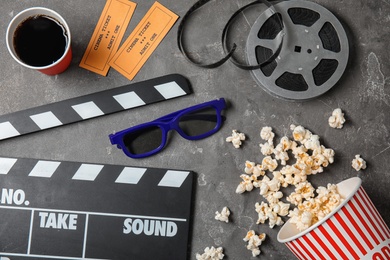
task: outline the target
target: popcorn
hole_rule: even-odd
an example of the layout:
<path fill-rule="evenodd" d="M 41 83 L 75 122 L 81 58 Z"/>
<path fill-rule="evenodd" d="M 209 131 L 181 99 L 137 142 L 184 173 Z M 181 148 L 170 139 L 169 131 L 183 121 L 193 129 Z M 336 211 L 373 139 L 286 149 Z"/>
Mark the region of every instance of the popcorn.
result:
<path fill-rule="evenodd" d="M 280 200 L 283 196 L 283 193 L 280 191 L 276 191 L 278 192 L 270 192 L 268 193 L 263 197 L 271 204 L 269 205 L 273 205 L 279 202 L 279 198 Z"/>
<path fill-rule="evenodd" d="M 263 127 L 260 132 L 260 137 L 264 140 L 266 140 L 269 144 L 273 144 L 273 139 L 275 135 L 272 131 L 272 128 L 270 127 Z"/>
<path fill-rule="evenodd" d="M 267 156 L 263 158 L 262 163 L 262 164 L 264 168 L 264 170 L 268 170 L 272 172 L 277 168 L 278 164 L 276 159 L 272 159 L 272 157 L 271 156 Z"/>
<path fill-rule="evenodd" d="M 336 108 L 332 113 L 332 117 L 331 115 L 328 120 L 329 125 L 333 128 L 336 128 L 341 129 L 346 120 L 345 121 L 344 114 L 340 108 Z"/>
<path fill-rule="evenodd" d="M 278 179 L 276 178 L 271 179 L 273 180 L 268 181 L 267 185 L 269 186 L 269 190 L 275 192 L 279 191 L 280 187 L 280 183 Z"/>
<path fill-rule="evenodd" d="M 344 200 L 338 192 L 337 190 L 337 186 L 333 184 L 328 184 L 327 187 L 319 187 L 316 191 L 318 196 L 314 197 L 307 195 L 306 200 L 302 201 L 302 200 L 297 203 L 297 207 L 289 212 L 290 222 L 295 225 L 299 231 L 303 231 L 325 217 L 330 213 Z"/>
<path fill-rule="evenodd" d="M 297 208 L 302 211 L 316 212 L 319 211 L 321 203 L 317 200 L 313 198 L 309 198 L 309 199 L 302 202 L 297 205 Z"/>
<path fill-rule="evenodd" d="M 308 149 L 313 150 L 313 151 L 320 148 L 320 144 L 319 137 L 320 136 L 316 135 L 311 134 L 309 139 L 308 139 L 304 142 L 304 146 Z"/>
<path fill-rule="evenodd" d="M 261 149 L 260 148 L 261 153 L 265 156 L 270 155 L 273 153 L 274 147 L 273 145 L 267 142 L 263 144 L 261 144 L 259 145 Z"/>
<path fill-rule="evenodd" d="M 275 171 L 271 174 L 273 174 L 273 178 L 278 180 L 280 184 L 281 187 L 287 187 L 288 185 L 285 181 L 284 177 L 283 176 L 280 171 Z"/>
<path fill-rule="evenodd" d="M 280 170 L 281 173 L 284 177 L 284 182 L 283 186 L 286 187 L 289 185 L 296 185 L 301 182 L 306 181 L 307 177 L 308 174 L 311 169 L 309 167 L 309 170 L 306 164 L 301 164 L 297 163 L 294 165 L 288 165 L 284 167 Z"/>
<path fill-rule="evenodd" d="M 278 178 L 269 179 L 267 176 L 264 176 L 263 180 L 259 181 L 260 185 L 259 184 L 260 191 L 260 195 L 261 195 L 272 205 L 279 202 L 279 199 L 283 197 L 283 193 L 279 191 L 281 184 L 281 183 Z"/>
<path fill-rule="evenodd" d="M 279 201 L 279 202 L 273 205 L 273 211 L 279 215 L 280 216 L 287 216 L 289 212 L 289 210 L 290 204 Z"/>
<path fill-rule="evenodd" d="M 307 200 L 313 197 L 314 197 L 314 188 L 309 182 L 305 181 L 306 182 L 302 182 L 296 185 L 295 192 L 291 193 L 287 198 L 287 201 L 291 202 L 292 204 L 297 205 L 301 203 L 303 199 L 306 199 Z"/>
<path fill-rule="evenodd" d="M 247 247 L 247 249 L 252 251 L 252 256 L 254 257 L 258 256 L 261 252 L 259 248 L 259 247 L 265 239 L 266 238 L 266 234 L 264 233 L 259 234 L 261 235 L 256 235 L 254 230 L 251 230 L 247 232 L 247 234 L 243 240 L 246 242 L 248 242 Z"/>
<path fill-rule="evenodd" d="M 212 246 L 211 248 L 207 247 L 204 249 L 204 253 L 202 255 L 198 254 L 196 254 L 196 259 L 199 260 L 219 260 L 224 258 L 223 250 L 222 247 L 215 248 Z"/>
<path fill-rule="evenodd" d="M 274 211 L 274 209 L 279 210 L 281 209 L 277 207 L 271 208 L 269 205 L 263 201 L 260 204 L 258 203 L 255 204 L 255 209 L 258 214 L 258 219 L 256 223 L 259 224 L 264 224 L 267 219 L 269 222 L 269 227 L 272 228 L 276 225 L 279 226 L 283 224 L 284 223 L 280 216 L 278 216 L 278 213 Z"/>
<path fill-rule="evenodd" d="M 241 144 L 242 146 L 242 140 L 243 142 L 246 138 L 245 134 L 244 133 L 240 133 L 236 130 L 232 130 L 232 136 L 230 136 L 226 138 L 226 142 L 231 142 L 235 148 L 240 148 Z"/>
<path fill-rule="evenodd" d="M 278 144 L 274 150 L 275 159 L 281 161 L 281 165 L 286 165 L 286 161 L 289 160 L 289 157 L 286 151 L 287 150 L 284 150 L 283 144 Z"/>
<path fill-rule="evenodd" d="M 264 168 L 263 165 L 259 164 L 257 164 L 253 169 L 253 170 L 252 174 L 257 177 L 262 176 L 266 175 L 265 174 Z"/>
<path fill-rule="evenodd" d="M 293 137 L 295 141 L 304 141 L 302 140 L 306 139 L 306 133 L 307 135 L 305 128 L 301 126 L 299 126 L 291 125 L 291 129 L 293 130 Z"/>
<path fill-rule="evenodd" d="M 252 174 L 253 172 L 254 166 L 255 168 L 255 164 L 254 162 L 246 161 L 245 163 L 245 167 L 244 172 L 248 174 Z"/>
<path fill-rule="evenodd" d="M 291 215 L 289 215 L 290 219 L 290 223 L 295 224 L 298 230 L 301 231 L 302 231 L 308 228 L 313 224 L 314 224 L 312 220 L 313 220 L 313 214 L 310 212 L 306 212 L 308 211 L 301 212 L 297 209 L 295 207 L 295 209 Z"/>
<path fill-rule="evenodd" d="M 226 207 L 224 207 L 221 212 L 220 214 L 217 210 L 216 212 L 215 215 L 216 213 L 215 219 L 221 221 L 228 223 L 229 222 L 230 210 Z"/>
<path fill-rule="evenodd" d="M 256 223 L 259 224 L 264 224 L 268 217 L 267 213 L 271 210 L 268 205 L 268 204 L 263 201 L 260 204 L 258 203 L 255 204 L 255 209 L 258 214 L 258 219 Z"/>
<path fill-rule="evenodd" d="M 238 186 L 235 192 L 240 194 L 246 191 L 250 191 L 254 189 L 253 181 L 257 181 L 257 177 L 253 175 L 251 176 L 243 174 L 240 176 L 243 180 Z"/>
<path fill-rule="evenodd" d="M 336 186 L 330 184 L 326 187 L 321 187 L 316 190 L 307 180 L 307 176 L 323 172 L 325 167 L 334 162 L 335 153 L 333 149 L 327 148 L 321 144 L 319 136 L 306 129 L 302 126 L 291 125 L 292 135 L 291 141 L 287 136 L 283 136 L 278 144 L 274 147 L 274 134 L 271 127 L 263 127 L 260 133 L 260 137 L 268 142 L 259 145 L 261 152 L 264 156 L 260 165 L 254 162 L 246 161 L 244 170 L 246 174 L 240 176 L 243 180 L 238 186 L 236 192 L 241 193 L 259 188 L 259 194 L 266 200 L 255 204 L 255 209 L 258 214 L 257 224 L 264 224 L 267 220 L 270 228 L 284 223 L 281 217 L 288 216 L 292 218 L 292 222 L 296 224 L 299 230 L 304 230 L 323 218 L 339 205 L 343 199 L 337 192 Z M 286 198 L 289 203 L 282 202 L 283 194 L 280 190 L 281 187 L 287 187 L 294 184 L 295 190 Z M 293 155 L 296 161 L 291 164 L 286 164 L 289 160 L 289 150 Z M 267 171 L 273 174 L 272 180 L 266 174 Z M 291 203 L 296 206 L 293 210 L 290 210 Z M 276 170 L 280 165 L 281 169 Z M 264 178 L 259 179 L 260 175 Z"/>
<path fill-rule="evenodd" d="M 257 224 L 264 224 L 267 220 L 270 228 L 284 224 L 282 217 L 289 216 L 291 223 L 296 225 L 299 231 L 305 230 L 327 216 L 345 200 L 339 193 L 335 184 L 329 184 L 325 187 L 314 188 L 311 183 L 307 181 L 307 176 L 323 172 L 325 168 L 334 162 L 335 151 L 320 144 L 320 137 L 302 126 L 293 124 L 289 127 L 292 131 L 292 141 L 286 135 L 281 138 L 279 143 L 274 146 L 274 134 L 271 127 L 263 127 L 260 132 L 260 137 L 267 142 L 260 144 L 260 151 L 264 157 L 260 165 L 250 161 L 245 162 L 245 174 L 239 175 L 243 181 L 236 188 L 236 193 L 242 193 L 246 191 L 251 191 L 255 188 L 259 188 L 259 193 L 266 201 L 257 202 L 254 209 L 258 214 Z M 252 251 L 254 257 L 261 253 L 259 247 L 266 237 L 265 233 L 258 235 L 251 229 L 243 240 L 248 242 L 247 249 Z M 342 128 L 346 120 L 340 108 L 334 110 L 329 120 L 330 127 Z M 357 154 L 352 162 L 352 167 L 357 171 L 366 168 L 366 162 Z M 286 198 L 291 204 L 281 201 L 283 194 L 280 188 L 289 186 L 294 184 L 295 190 Z M 215 219 L 227 222 L 231 211 L 225 206 L 220 214 L 217 210 Z M 289 154 L 295 157 L 294 163 L 287 165 Z M 240 134 L 234 130 L 231 138 L 225 140 L 233 143 L 233 136 Z M 266 175 L 267 171 L 273 174 L 272 180 Z M 289 210 L 292 203 L 296 208 Z M 201 258 L 197 253 L 197 259 L 207 259 Z M 206 258 L 210 260 L 219 258 Z M 260 175 L 264 178 L 259 179 Z M 276 170 L 280 165 L 280 169 Z"/>
<path fill-rule="evenodd" d="M 293 155 L 294 153 L 294 157 L 297 158 L 301 155 L 303 154 L 307 154 L 305 153 L 309 150 L 304 146 L 298 146 L 294 147 L 292 150 L 291 148 Z"/>
<path fill-rule="evenodd" d="M 330 164 L 334 162 L 334 157 L 335 153 L 333 149 L 329 149 L 324 147 L 325 146 L 321 146 L 321 152 L 323 156 L 327 159 L 328 163 L 330 163 Z M 326 167 L 325 164 L 324 167 Z"/>
<path fill-rule="evenodd" d="M 337 192 L 337 186 L 333 184 L 328 184 L 327 187 L 325 187 L 321 186 L 316 189 L 317 195 L 318 193 L 317 199 L 319 199 L 323 200 L 323 198 L 325 198 L 329 197 L 331 193 L 336 194 Z"/>
<path fill-rule="evenodd" d="M 355 154 L 355 159 L 352 160 L 352 166 L 356 171 L 360 171 L 362 169 L 366 169 L 366 162 L 363 158 L 362 159 L 358 153 L 356 156 Z"/>
<path fill-rule="evenodd" d="M 286 151 L 293 148 L 293 147 L 297 145 L 296 142 L 289 140 L 290 139 L 286 136 L 283 136 L 280 141 L 280 145 L 282 146 L 282 150 L 285 151 Z"/>
<path fill-rule="evenodd" d="M 267 216 L 269 221 L 269 227 L 272 228 L 276 225 L 279 226 L 283 224 L 284 224 L 283 220 L 278 216 L 276 212 L 272 211 L 268 211 L 270 212 L 267 212 Z"/>

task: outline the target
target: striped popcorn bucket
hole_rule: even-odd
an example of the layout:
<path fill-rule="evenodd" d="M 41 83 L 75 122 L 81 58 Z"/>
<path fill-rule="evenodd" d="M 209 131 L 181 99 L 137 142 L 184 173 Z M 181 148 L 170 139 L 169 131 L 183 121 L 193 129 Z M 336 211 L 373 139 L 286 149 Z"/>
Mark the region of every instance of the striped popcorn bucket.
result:
<path fill-rule="evenodd" d="M 305 231 L 299 232 L 295 225 L 287 221 L 278 233 L 277 238 L 279 242 L 284 243 L 294 254 L 299 259 L 309 260 L 330 259 L 359 259 L 382 260 L 390 259 L 390 230 L 361 186 L 361 178 L 355 177 L 343 181 L 337 184 L 338 191 L 345 200 L 328 216 L 315 224 Z"/>

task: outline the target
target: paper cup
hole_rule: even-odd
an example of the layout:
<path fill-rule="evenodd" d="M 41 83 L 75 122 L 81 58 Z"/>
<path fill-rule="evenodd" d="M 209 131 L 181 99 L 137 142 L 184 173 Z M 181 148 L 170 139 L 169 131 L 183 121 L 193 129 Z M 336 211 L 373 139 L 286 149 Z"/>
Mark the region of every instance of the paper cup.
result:
<path fill-rule="evenodd" d="M 71 41 L 71 36 L 69 28 L 66 22 L 63 17 L 56 12 L 52 10 L 46 8 L 40 7 L 34 7 L 25 10 L 16 15 L 11 21 L 7 28 L 6 39 L 7 47 L 11 55 L 17 62 L 23 66 L 31 69 L 36 70 L 48 75 L 54 75 L 59 74 L 65 71 L 69 66 L 72 58 Z M 15 32 L 21 24 L 29 18 L 36 16 L 44 16 L 49 17 L 57 22 L 62 28 L 65 32 L 66 36 L 66 44 L 62 56 L 48 65 L 40 66 L 36 66 L 30 65 L 23 61 L 19 56 L 16 50 L 15 51 L 14 38 Z"/>
<path fill-rule="evenodd" d="M 277 236 L 278 241 L 285 244 L 295 255 L 299 259 L 349 259 L 360 259 L 381 260 L 390 259 L 390 230 L 361 186 L 361 178 L 356 177 L 340 182 L 337 186 L 338 191 L 345 200 L 331 214 L 303 232 L 299 232 L 295 225 L 287 221 L 280 230 Z"/>

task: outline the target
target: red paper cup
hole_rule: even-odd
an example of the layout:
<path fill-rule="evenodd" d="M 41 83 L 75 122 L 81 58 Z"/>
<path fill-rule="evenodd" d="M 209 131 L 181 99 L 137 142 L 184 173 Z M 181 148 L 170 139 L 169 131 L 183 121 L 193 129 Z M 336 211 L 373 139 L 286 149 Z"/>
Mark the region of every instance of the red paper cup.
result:
<path fill-rule="evenodd" d="M 340 182 L 337 186 L 338 191 L 345 200 L 329 215 L 305 231 L 299 232 L 295 225 L 287 221 L 280 230 L 277 236 L 278 241 L 285 244 L 295 255 L 299 259 L 308 259 L 312 260 L 329 259 L 359 259 L 382 260 L 390 259 L 390 230 L 361 186 L 361 179 L 356 177 Z"/>
<path fill-rule="evenodd" d="M 6 39 L 7 47 L 11 55 L 17 62 L 23 66 L 31 69 L 36 70 L 48 75 L 54 75 L 59 74 L 65 71 L 69 66 L 71 62 L 72 57 L 71 42 L 71 36 L 69 28 L 66 22 L 63 17 L 56 12 L 52 10 L 46 8 L 40 7 L 34 7 L 25 10 L 16 15 L 11 21 L 7 28 Z M 17 52 L 15 45 L 15 33 L 25 21 L 32 17 L 36 17 L 39 16 L 48 17 L 54 21 L 63 29 L 65 38 L 66 38 L 66 43 L 63 49 L 62 55 L 54 60 L 47 64 L 38 66 L 30 64 L 21 58 L 21 54 Z"/>

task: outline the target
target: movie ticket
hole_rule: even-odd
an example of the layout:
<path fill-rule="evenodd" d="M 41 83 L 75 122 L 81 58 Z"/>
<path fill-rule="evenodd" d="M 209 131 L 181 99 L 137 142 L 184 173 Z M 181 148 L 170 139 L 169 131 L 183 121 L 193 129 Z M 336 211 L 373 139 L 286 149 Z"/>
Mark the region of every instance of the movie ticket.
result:
<path fill-rule="evenodd" d="M 137 26 L 109 63 L 112 67 L 130 80 L 132 80 L 144 64 L 178 19 L 178 15 L 177 15 L 156 1 L 144 17 Z"/>
<path fill-rule="evenodd" d="M 84 55 L 79 66 L 101 75 L 106 76 L 110 67 L 108 63 L 109 61 L 114 55 L 118 49 L 129 22 L 133 14 L 136 7 L 136 4 L 130 1 L 120 0 L 107 0 L 106 4 L 103 10 Z"/>

